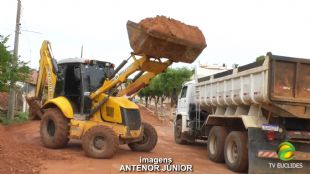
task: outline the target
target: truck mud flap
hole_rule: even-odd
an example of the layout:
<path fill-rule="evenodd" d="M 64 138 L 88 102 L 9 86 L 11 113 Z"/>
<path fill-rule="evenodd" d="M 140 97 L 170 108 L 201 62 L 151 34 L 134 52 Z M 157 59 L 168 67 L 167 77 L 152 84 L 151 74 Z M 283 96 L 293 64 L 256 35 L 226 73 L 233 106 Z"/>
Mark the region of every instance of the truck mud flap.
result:
<path fill-rule="evenodd" d="M 296 161 L 298 160 L 283 161 L 277 158 L 264 158 L 258 157 L 258 151 L 264 150 L 277 151 L 277 146 L 281 143 L 286 140 L 275 140 L 271 141 L 267 140 L 265 132 L 259 128 L 248 128 L 248 142 L 249 166 L 248 173 L 251 174 L 306 174 L 310 174 L 310 161 Z M 304 143 L 298 143 L 292 142 L 296 150 L 297 151 L 310 152 L 310 144 Z"/>

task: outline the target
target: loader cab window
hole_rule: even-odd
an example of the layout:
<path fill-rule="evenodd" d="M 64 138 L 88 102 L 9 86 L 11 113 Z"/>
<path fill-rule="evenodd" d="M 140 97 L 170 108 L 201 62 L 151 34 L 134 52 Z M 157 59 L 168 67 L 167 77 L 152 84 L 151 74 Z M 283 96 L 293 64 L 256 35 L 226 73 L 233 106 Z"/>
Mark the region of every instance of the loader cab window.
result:
<path fill-rule="evenodd" d="M 55 97 L 57 97 L 63 95 L 64 78 L 64 65 L 60 65 L 58 66 L 57 79 L 55 89 Z"/>
<path fill-rule="evenodd" d="M 86 64 L 84 67 L 84 73 L 85 71 L 84 77 L 86 85 L 85 87 L 84 85 L 84 90 L 87 91 L 92 92 L 96 90 L 102 85 L 106 78 L 108 78 L 114 71 L 112 66 L 109 66 L 112 64 L 108 64 L 108 67 L 105 62 L 97 62 L 93 64 Z"/>
<path fill-rule="evenodd" d="M 68 98 L 72 105 L 75 113 L 79 113 L 80 109 L 80 105 L 81 87 L 81 75 L 80 64 L 68 64 L 67 66 L 66 64 L 65 72 L 64 77 L 65 75 L 64 86 L 64 95 Z"/>
<path fill-rule="evenodd" d="M 98 61 L 93 63 L 87 64 L 83 64 L 81 68 L 82 68 L 83 92 L 83 94 L 86 94 L 90 92 L 93 92 L 98 89 L 109 76 L 113 74 L 114 70 L 112 64 Z M 83 105 L 81 109 L 84 114 L 90 113 L 91 107 L 91 101 L 87 95 L 83 95 L 83 97 L 82 101 Z"/>
<path fill-rule="evenodd" d="M 187 86 L 184 86 L 182 89 L 181 93 L 180 98 L 186 98 L 187 90 Z"/>

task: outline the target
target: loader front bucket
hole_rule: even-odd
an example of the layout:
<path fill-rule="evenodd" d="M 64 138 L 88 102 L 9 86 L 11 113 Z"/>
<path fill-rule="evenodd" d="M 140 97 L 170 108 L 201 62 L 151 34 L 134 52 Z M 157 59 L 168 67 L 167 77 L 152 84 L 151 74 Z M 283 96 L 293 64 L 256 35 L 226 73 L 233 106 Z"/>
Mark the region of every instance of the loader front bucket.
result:
<path fill-rule="evenodd" d="M 174 62 L 180 62 L 191 63 L 196 60 L 196 59 L 200 54 L 206 46 L 206 44 L 200 44 L 194 43 L 185 38 L 180 38 L 156 31 L 152 30 L 153 31 L 146 30 L 138 24 L 128 20 L 127 24 L 127 28 L 130 45 L 136 54 L 144 54 L 150 57 L 157 58 L 167 58 Z"/>

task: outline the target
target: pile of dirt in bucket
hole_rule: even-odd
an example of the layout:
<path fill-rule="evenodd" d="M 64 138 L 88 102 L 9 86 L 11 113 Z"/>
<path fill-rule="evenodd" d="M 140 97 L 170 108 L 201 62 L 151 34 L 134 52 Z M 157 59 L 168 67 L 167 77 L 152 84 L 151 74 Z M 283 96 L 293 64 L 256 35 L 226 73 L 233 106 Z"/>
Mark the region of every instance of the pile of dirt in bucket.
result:
<path fill-rule="evenodd" d="M 147 18 L 140 21 L 139 24 L 140 26 L 149 32 L 155 31 L 161 33 L 163 33 L 169 36 L 176 37 L 180 39 L 186 40 L 198 45 L 205 46 L 206 44 L 205 38 L 203 34 L 199 28 L 195 26 L 193 26 L 187 25 L 177 20 L 163 16 L 157 16 L 153 18 Z"/>

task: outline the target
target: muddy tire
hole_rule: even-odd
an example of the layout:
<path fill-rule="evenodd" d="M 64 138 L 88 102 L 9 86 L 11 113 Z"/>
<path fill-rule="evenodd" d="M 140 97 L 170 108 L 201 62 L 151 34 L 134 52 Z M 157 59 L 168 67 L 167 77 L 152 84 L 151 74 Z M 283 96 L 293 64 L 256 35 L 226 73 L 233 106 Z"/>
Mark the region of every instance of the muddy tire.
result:
<path fill-rule="evenodd" d="M 100 125 L 99 126 L 95 126 L 91 128 L 83 135 L 82 140 L 82 146 L 84 151 L 87 156 L 94 158 L 103 158 L 107 159 L 108 158 L 112 158 L 113 156 L 117 151 L 119 147 L 119 141 L 118 137 L 114 131 L 114 130 L 109 127 Z"/>
<path fill-rule="evenodd" d="M 56 149 L 65 147 L 67 144 L 69 140 L 68 135 L 69 137 L 69 119 L 67 119 L 59 109 L 55 108 L 49 108 L 44 114 L 42 119 L 41 121 L 40 130 L 41 140 L 44 146 L 48 148 Z"/>
<path fill-rule="evenodd" d="M 128 144 L 129 148 L 133 151 L 141 151 L 148 152 L 152 150 L 153 150 L 157 143 L 157 139 L 158 139 L 157 133 L 154 127 L 151 125 L 147 123 L 142 123 L 142 124 L 144 127 L 143 133 L 143 137 L 141 141 L 137 142 L 131 143 Z"/>
<path fill-rule="evenodd" d="M 174 139 L 177 144 L 185 144 L 187 143 L 186 140 L 184 140 L 182 133 L 182 119 L 178 119 L 177 121 L 176 119 L 176 124 L 174 128 Z"/>
<path fill-rule="evenodd" d="M 219 162 L 224 162 L 224 150 L 225 140 L 228 134 L 227 130 L 224 127 L 220 126 L 213 126 L 210 131 L 208 137 L 207 152 L 208 150 L 208 157 L 211 161 L 221 163 Z"/>
<path fill-rule="evenodd" d="M 248 166 L 248 157 L 247 138 L 247 132 L 233 131 L 231 132 L 230 132 L 226 139 L 225 144 L 224 151 L 224 155 L 226 164 L 232 171 L 239 172 L 244 172 L 247 170 Z"/>

